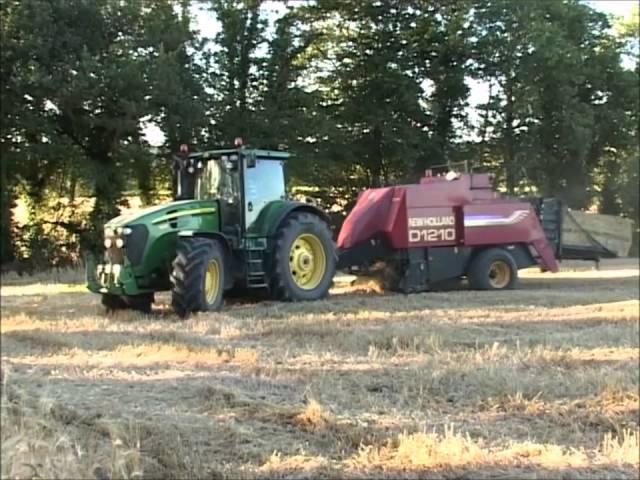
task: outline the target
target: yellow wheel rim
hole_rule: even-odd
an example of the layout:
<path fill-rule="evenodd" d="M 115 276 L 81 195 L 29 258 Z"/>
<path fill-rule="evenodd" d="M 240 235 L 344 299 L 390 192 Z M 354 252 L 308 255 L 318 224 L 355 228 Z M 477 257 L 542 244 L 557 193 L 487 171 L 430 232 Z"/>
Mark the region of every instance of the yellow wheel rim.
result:
<path fill-rule="evenodd" d="M 210 260 L 207 266 L 205 274 L 205 283 L 204 288 L 206 301 L 211 304 L 215 299 L 217 295 L 219 287 L 220 279 L 220 272 L 219 265 L 217 260 Z"/>
<path fill-rule="evenodd" d="M 489 272 L 489 281 L 492 287 L 496 289 L 500 289 L 506 287 L 509 283 L 511 279 L 511 271 L 508 264 L 501 260 L 497 260 L 492 263 Z"/>
<path fill-rule="evenodd" d="M 307 290 L 311 290 L 317 287 L 323 279 L 327 265 L 327 261 L 325 251 L 319 238 L 312 234 L 303 234 L 296 238 L 292 245 L 290 252 L 289 259 L 290 272 L 295 283 L 298 287 Z"/>

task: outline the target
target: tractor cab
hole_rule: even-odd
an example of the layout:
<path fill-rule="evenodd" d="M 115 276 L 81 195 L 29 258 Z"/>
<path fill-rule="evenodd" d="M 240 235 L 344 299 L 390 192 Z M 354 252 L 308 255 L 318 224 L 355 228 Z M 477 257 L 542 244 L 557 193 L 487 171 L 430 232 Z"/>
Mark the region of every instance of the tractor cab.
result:
<path fill-rule="evenodd" d="M 253 228 L 258 217 L 266 205 L 277 200 L 285 201 L 287 197 L 284 169 L 284 162 L 289 156 L 287 152 L 242 148 L 206 151 L 189 154 L 183 145 L 180 157 L 175 159 L 174 166 L 176 173 L 177 192 L 176 200 L 192 199 L 199 200 L 218 200 L 220 208 L 222 231 L 230 236 L 239 237 Z"/>

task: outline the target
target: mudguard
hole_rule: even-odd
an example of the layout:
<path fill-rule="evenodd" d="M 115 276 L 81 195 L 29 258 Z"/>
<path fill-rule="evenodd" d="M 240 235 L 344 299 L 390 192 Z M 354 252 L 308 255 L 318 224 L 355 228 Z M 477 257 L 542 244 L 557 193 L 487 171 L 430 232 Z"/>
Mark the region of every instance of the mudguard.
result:
<path fill-rule="evenodd" d="M 266 205 L 262 210 L 255 221 L 249 228 L 248 233 L 254 236 L 267 237 L 273 236 L 284 219 L 289 215 L 295 212 L 307 212 L 316 215 L 328 224 L 330 223 L 330 219 L 326 213 L 314 205 L 301 202 L 293 201 L 276 200 Z"/>

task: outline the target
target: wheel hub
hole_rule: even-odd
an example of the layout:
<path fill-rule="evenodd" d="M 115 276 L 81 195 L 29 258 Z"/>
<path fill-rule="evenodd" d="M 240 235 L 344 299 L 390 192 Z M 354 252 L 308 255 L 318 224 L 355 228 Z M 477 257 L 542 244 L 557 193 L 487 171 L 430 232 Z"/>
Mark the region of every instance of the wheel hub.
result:
<path fill-rule="evenodd" d="M 215 299 L 218 292 L 219 286 L 219 274 L 220 274 L 218 262 L 216 260 L 212 260 L 208 263 L 205 275 L 205 281 L 204 290 L 206 301 L 211 304 Z"/>
<path fill-rule="evenodd" d="M 498 289 L 506 287 L 509 283 L 511 279 L 511 272 L 508 265 L 504 261 L 498 260 L 493 262 L 490 268 L 489 275 L 489 281 L 494 289 Z"/>
<path fill-rule="evenodd" d="M 290 251 L 289 260 L 290 272 L 295 283 L 299 287 L 305 289 L 312 289 L 317 287 L 323 278 L 326 268 L 326 257 L 323 246 L 319 239 L 315 235 L 309 234 L 303 234 L 294 240 Z"/>
<path fill-rule="evenodd" d="M 300 255 L 299 261 L 299 265 L 300 269 L 307 270 L 312 266 L 312 256 L 306 252 L 304 252 L 304 253 Z"/>

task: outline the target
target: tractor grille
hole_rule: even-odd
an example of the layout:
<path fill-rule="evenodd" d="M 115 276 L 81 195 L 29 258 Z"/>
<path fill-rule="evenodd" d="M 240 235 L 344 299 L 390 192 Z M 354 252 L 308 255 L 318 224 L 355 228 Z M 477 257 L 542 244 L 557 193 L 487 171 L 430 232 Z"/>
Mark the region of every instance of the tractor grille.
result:
<path fill-rule="evenodd" d="M 118 248 L 114 245 L 113 245 L 105 251 L 105 258 L 109 263 L 114 264 L 123 264 L 124 259 L 123 250 L 120 248 Z"/>
<path fill-rule="evenodd" d="M 134 267 L 141 263 L 148 238 L 149 232 L 145 225 L 133 225 L 129 227 L 131 229 L 131 233 L 126 236 L 126 241 L 125 245 L 126 255 L 129 261 Z"/>

